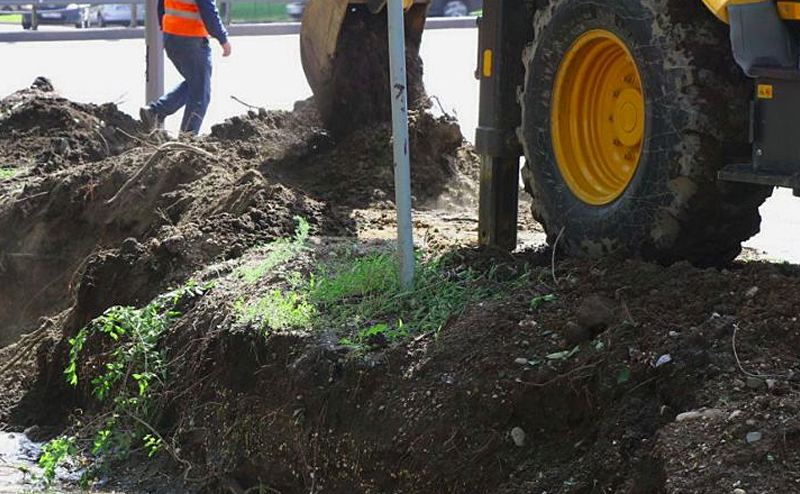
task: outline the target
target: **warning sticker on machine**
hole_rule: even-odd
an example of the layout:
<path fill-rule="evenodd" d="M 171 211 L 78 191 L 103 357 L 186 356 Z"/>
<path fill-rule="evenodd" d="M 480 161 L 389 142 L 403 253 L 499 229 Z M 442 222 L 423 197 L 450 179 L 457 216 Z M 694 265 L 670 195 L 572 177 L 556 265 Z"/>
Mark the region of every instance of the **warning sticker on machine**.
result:
<path fill-rule="evenodd" d="M 758 99 L 773 99 L 774 95 L 774 89 L 772 85 L 768 85 L 760 84 L 758 87 Z"/>

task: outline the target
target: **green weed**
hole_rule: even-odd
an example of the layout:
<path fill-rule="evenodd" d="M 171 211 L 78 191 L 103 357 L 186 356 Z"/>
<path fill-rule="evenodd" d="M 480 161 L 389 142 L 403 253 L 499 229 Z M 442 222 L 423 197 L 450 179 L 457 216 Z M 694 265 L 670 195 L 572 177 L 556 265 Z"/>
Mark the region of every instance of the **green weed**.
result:
<path fill-rule="evenodd" d="M 161 439 L 153 434 L 153 429 L 148 425 L 155 415 L 156 408 L 151 401 L 168 377 L 164 351 L 159 345 L 161 337 L 174 321 L 182 315 L 177 308 L 188 301 L 202 296 L 213 287 L 213 283 L 200 284 L 190 281 L 184 287 L 160 296 L 141 309 L 119 306 L 110 308 L 84 328 L 70 342 L 71 347 L 68 364 L 64 372 L 67 382 L 74 387 L 79 383 L 78 371 L 83 350 L 90 337 L 97 336 L 108 340 L 112 348 L 105 356 L 101 372 L 90 380 L 92 394 L 99 402 L 110 403 L 110 410 L 94 435 L 89 453 L 96 457 L 125 458 L 136 444 L 141 445 L 150 456 L 156 455 L 162 444 Z M 74 441 L 62 437 L 51 442 L 48 450 L 44 450 L 40 464 L 45 470 L 45 477 L 69 456 L 79 453 Z M 64 447 L 68 440 L 70 448 Z"/>
<path fill-rule="evenodd" d="M 233 273 L 247 283 L 256 283 L 277 267 L 287 262 L 304 249 L 309 235 L 310 227 L 308 222 L 303 217 L 294 217 L 298 224 L 293 238 L 277 240 L 268 245 L 270 250 L 266 258 L 255 266 L 242 266 Z"/>
<path fill-rule="evenodd" d="M 65 463 L 69 458 L 77 453 L 76 441 L 74 437 L 69 437 L 63 436 L 52 440 L 42 446 L 42 452 L 38 462 L 39 467 L 43 469 L 42 476 L 43 481 L 48 485 L 52 484 L 55 478 L 57 468 Z"/>
<path fill-rule="evenodd" d="M 305 294 L 293 291 L 283 292 L 279 290 L 273 290 L 246 305 L 240 304 L 240 321 L 247 323 L 255 323 L 260 328 L 267 331 L 272 330 L 282 330 L 293 328 L 310 327 L 316 309 L 307 301 Z"/>
<path fill-rule="evenodd" d="M 14 168 L 0 168 L 0 181 L 6 180 L 14 177 L 23 171 L 22 169 Z"/>

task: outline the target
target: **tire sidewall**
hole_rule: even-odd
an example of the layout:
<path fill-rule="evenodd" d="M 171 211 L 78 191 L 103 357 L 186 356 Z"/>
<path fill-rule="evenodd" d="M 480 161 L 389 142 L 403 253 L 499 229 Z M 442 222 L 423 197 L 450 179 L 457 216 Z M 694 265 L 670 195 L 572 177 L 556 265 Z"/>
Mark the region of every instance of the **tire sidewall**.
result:
<path fill-rule="evenodd" d="M 666 101 L 674 87 L 664 66 L 664 54 L 653 40 L 654 15 L 637 0 L 622 0 L 600 4 L 593 0 L 565 0 L 556 4 L 548 18 L 540 20 L 541 30 L 537 33 L 529 58 L 524 100 L 522 140 L 526 151 L 535 204 L 539 202 L 538 215 L 551 236 L 564 228 L 564 239 L 570 251 L 594 256 L 606 253 L 626 250 L 628 246 L 642 246 L 651 241 L 651 232 L 661 216 L 661 211 L 671 203 L 672 195 L 669 189 L 670 173 L 670 151 L 675 145 L 675 121 Z M 614 202 L 601 206 L 589 205 L 576 197 L 563 178 L 555 157 L 551 127 L 551 113 L 554 87 L 562 60 L 575 41 L 583 34 L 596 28 L 610 31 L 625 43 L 635 59 L 644 89 L 646 117 L 644 143 L 638 168 L 626 189 Z"/>

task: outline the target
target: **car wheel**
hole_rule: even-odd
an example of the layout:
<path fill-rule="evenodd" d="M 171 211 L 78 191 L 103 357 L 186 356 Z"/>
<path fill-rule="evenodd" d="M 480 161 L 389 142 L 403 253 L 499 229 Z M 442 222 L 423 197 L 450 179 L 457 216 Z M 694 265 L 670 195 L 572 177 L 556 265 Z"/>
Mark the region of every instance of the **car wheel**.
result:
<path fill-rule="evenodd" d="M 446 17 L 463 17 L 469 15 L 469 10 L 465 2 L 461 0 L 451 0 L 446 2 L 443 11 L 443 15 Z"/>

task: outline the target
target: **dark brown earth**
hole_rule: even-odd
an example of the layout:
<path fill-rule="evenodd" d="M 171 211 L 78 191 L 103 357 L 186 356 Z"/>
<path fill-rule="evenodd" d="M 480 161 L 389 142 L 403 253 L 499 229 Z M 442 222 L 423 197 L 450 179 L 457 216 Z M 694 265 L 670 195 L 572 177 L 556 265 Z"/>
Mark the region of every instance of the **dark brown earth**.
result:
<path fill-rule="evenodd" d="M 793 266 L 753 262 L 737 262 L 722 270 L 615 260 L 565 260 L 539 248 L 510 255 L 464 247 L 455 250 L 444 274 L 470 268 L 510 280 L 529 272 L 527 280 L 501 299 L 473 305 L 450 319 L 438 335 L 430 334 L 361 355 L 339 345 L 335 327 L 330 332 L 272 331 L 268 337 L 231 317 L 236 300 L 249 289 L 226 274 L 254 257 L 252 247 L 293 233 L 297 214 L 309 219 L 313 248 L 294 261 L 293 269 L 308 270 L 331 245 L 392 231 L 392 179 L 387 127 L 379 125 L 334 139 L 322 129 L 313 106 L 302 102 L 294 112 L 253 112 L 214 128 L 210 137 L 165 152 L 111 205 L 106 203 L 151 156 L 160 142 L 139 133 L 119 155 L 38 171 L 34 163 L 20 165 L 28 171 L 0 183 L 0 326 L 8 343 L 22 332 L 37 332 L 0 352 L 0 424 L 17 430 L 36 425 L 55 431 L 69 424 L 68 415 L 90 403 L 86 392 L 93 369 L 88 363 L 77 391 L 63 385 L 66 339 L 112 304 L 141 305 L 186 279 L 217 280 L 216 288 L 188 309 L 165 338 L 171 378 L 159 402 L 164 411 L 157 427 L 181 453 L 133 471 L 139 481 L 160 478 L 155 472 L 170 472 L 174 487 L 188 492 L 387 493 L 739 494 L 800 492 L 800 322 L 800 270 Z M 418 114 L 412 127 L 417 221 L 427 225 L 425 245 L 452 250 L 456 204 L 473 201 L 477 160 L 452 123 Z M 16 95 L 25 107 L 81 107 L 30 90 Z M 145 482 L 148 492 L 165 491 Z M 0 143 L 6 125 L 0 116 Z"/>

